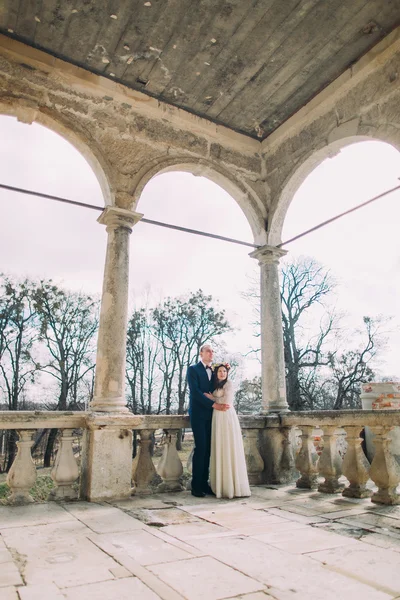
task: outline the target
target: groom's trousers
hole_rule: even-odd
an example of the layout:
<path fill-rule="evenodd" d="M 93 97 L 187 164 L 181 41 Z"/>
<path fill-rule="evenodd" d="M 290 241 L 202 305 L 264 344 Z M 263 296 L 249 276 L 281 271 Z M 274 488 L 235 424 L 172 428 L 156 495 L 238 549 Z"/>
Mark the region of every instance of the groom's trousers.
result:
<path fill-rule="evenodd" d="M 196 419 L 194 423 L 192 421 L 192 428 L 195 446 L 193 455 L 192 468 L 192 490 L 196 492 L 205 492 L 208 487 L 209 469 L 211 446 L 211 420 Z"/>

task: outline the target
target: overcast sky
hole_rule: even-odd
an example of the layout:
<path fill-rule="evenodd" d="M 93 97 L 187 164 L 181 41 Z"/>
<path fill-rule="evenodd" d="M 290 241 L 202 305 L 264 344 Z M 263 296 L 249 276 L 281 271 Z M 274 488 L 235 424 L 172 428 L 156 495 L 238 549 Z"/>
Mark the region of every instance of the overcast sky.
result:
<path fill-rule="evenodd" d="M 383 374 L 400 377 L 399 307 L 400 291 L 400 246 L 398 230 L 400 219 L 400 194 L 396 193 L 288 246 L 289 256 L 311 255 L 329 268 L 339 281 L 336 303 L 339 309 L 349 312 L 349 326 L 361 326 L 363 315 L 394 315 L 389 344 L 380 367 Z M 165 296 L 182 294 L 200 288 L 216 297 L 232 322 L 240 331 L 226 339 L 230 352 L 246 351 L 252 342 L 250 322 L 252 318 L 250 306 L 241 297 L 256 269 L 256 262 L 248 257 L 248 248 L 139 223 L 134 228 L 131 238 L 130 305 L 139 304 L 148 289 L 154 302 Z M 97 212 L 0 190 L 2 209 L 0 224 L 0 270 L 20 276 L 49 277 L 71 289 L 101 294 L 106 238 L 105 228 L 96 222 Z M 289 209 L 282 236 L 286 239 L 397 184 L 400 176 L 400 154 L 391 146 L 377 142 L 365 142 L 346 147 L 334 159 L 328 159 L 311 174 L 298 191 Z M 71 145 L 56 134 L 38 125 L 23 124 L 10 117 L 0 117 L 0 183 L 36 190 L 97 205 L 103 205 L 101 190 L 93 173 L 84 159 Z M 252 242 L 250 228 L 241 210 L 230 196 L 209 180 L 186 173 L 169 173 L 154 178 L 145 188 L 137 209 L 148 218 L 186 226 Z M 249 363 L 245 372 L 252 375 L 258 367 Z"/>

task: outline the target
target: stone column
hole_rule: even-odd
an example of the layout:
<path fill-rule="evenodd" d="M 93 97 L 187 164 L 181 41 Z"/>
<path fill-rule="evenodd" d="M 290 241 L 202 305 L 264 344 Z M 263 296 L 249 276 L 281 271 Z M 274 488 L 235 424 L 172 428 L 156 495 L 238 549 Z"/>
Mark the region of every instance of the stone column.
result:
<path fill-rule="evenodd" d="M 125 399 L 125 376 L 129 262 L 129 238 L 133 227 L 140 219 L 142 215 L 121 208 L 107 207 L 97 221 L 105 225 L 108 236 L 101 305 L 96 364 L 94 399 L 90 406 L 91 414 L 88 419 L 88 427 L 84 433 L 81 472 L 81 497 L 91 501 L 98 501 L 128 497 L 132 493 L 131 480 L 132 448 L 132 431 L 123 424 L 119 425 L 120 420 L 128 410 Z"/>
<path fill-rule="evenodd" d="M 261 268 L 261 297 L 260 301 L 261 327 L 262 388 L 262 413 L 281 412 L 288 412 L 288 406 L 286 396 L 285 373 L 280 291 L 278 266 L 280 258 L 285 255 L 287 251 L 271 246 L 266 245 L 256 250 L 250 254 L 251 257 L 257 259 Z"/>
<path fill-rule="evenodd" d="M 143 215 L 124 209 L 112 207 L 107 207 L 99 217 L 98 222 L 105 225 L 108 235 L 102 294 L 97 352 L 94 397 L 90 407 L 92 411 L 101 412 L 128 412 L 125 401 L 125 373 L 127 316 L 129 265 L 129 237 L 132 231 L 132 227 L 141 219 Z"/>

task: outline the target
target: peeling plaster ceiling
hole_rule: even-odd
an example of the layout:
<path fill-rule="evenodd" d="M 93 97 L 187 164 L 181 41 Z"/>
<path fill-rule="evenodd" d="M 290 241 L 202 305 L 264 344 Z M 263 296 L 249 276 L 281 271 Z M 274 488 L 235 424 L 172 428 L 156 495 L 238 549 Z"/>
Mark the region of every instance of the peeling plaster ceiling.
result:
<path fill-rule="evenodd" d="M 101 74 L 158 99 L 257 139 L 264 139 L 384 37 L 400 23 L 400 0 L 110 0 L 2 0 L 0 7 L 0 32 L 94 73 Z"/>

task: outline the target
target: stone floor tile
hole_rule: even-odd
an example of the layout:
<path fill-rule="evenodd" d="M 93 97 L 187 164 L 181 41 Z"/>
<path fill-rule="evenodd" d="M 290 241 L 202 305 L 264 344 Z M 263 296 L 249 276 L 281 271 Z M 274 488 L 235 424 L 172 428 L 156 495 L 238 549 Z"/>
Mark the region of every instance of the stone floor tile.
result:
<path fill-rule="evenodd" d="M 130 573 L 136 577 L 163 600 L 182 600 L 182 596 L 169 586 L 163 582 L 145 567 L 141 565 L 120 548 L 118 548 L 106 540 L 104 535 L 93 534 L 90 539 L 106 553 L 114 558 L 118 563 L 126 568 Z"/>
<path fill-rule="evenodd" d="M 171 525 L 163 528 L 162 532 L 180 540 L 189 540 L 193 538 L 229 536 L 233 535 L 232 531 L 219 525 L 202 521 L 179 525 Z"/>
<path fill-rule="evenodd" d="M 7 549 L 3 548 L 1 548 L 0 551 L 0 564 L 13 561 L 12 560 L 12 557 L 10 553 Z"/>
<path fill-rule="evenodd" d="M 55 503 L 49 503 L 45 504 L 33 504 L 26 506 L 0 506 L 0 532 L 9 528 L 21 527 L 63 522 L 72 521 L 73 517 L 61 506 Z"/>
<path fill-rule="evenodd" d="M 229 547 L 226 546 L 226 541 L 222 538 L 206 540 L 193 540 L 192 543 L 208 554 L 254 579 L 263 583 L 268 587 L 268 593 L 279 600 L 304 600 L 312 598 L 321 598 L 325 600 L 353 600 L 389 600 L 392 596 L 342 574 L 333 572 L 322 566 L 315 568 L 317 561 L 311 560 L 310 555 L 300 556 L 291 554 L 251 538 L 231 537 L 229 541 Z M 344 548 L 338 548 L 339 553 Z"/>
<path fill-rule="evenodd" d="M 256 539 L 292 554 L 305 554 L 311 552 L 354 544 L 360 543 L 349 537 L 343 536 L 336 533 L 321 530 L 307 526 L 299 530 L 289 530 L 272 534 L 258 535 Z"/>
<path fill-rule="evenodd" d="M 133 496 L 127 499 L 111 501 L 110 504 L 125 511 L 135 510 L 142 508 L 154 509 L 159 508 L 164 508 L 168 505 L 165 504 L 164 498 L 159 495 L 152 495 L 150 496 Z"/>
<path fill-rule="evenodd" d="M 67 600 L 133 600 L 137 599 L 144 600 L 159 600 L 159 596 L 150 589 L 136 577 L 131 577 L 124 579 L 120 579 L 98 583 L 69 588 L 68 590 L 63 590 L 64 595 Z"/>
<path fill-rule="evenodd" d="M 257 537 L 258 535 L 269 534 L 274 534 L 279 535 L 280 532 L 293 531 L 304 528 L 309 526 L 308 524 L 300 522 L 295 522 L 284 519 L 284 520 L 274 523 L 269 524 L 269 525 L 261 530 L 256 531 L 251 537 Z"/>
<path fill-rule="evenodd" d="M 400 521 L 392 518 L 370 513 L 363 513 L 355 515 L 349 517 L 345 517 L 335 520 L 336 522 L 373 531 L 385 528 L 391 529 L 399 532 L 400 528 Z"/>
<path fill-rule="evenodd" d="M 20 600 L 65 600 L 65 597 L 58 587 L 54 584 L 49 584 L 47 585 L 30 585 L 23 587 L 18 588 Z"/>
<path fill-rule="evenodd" d="M 170 562 L 166 564 L 160 564 L 149 567 L 151 571 L 186 598 L 193 600 L 217 600 L 264 589 L 264 585 L 210 557 L 201 557 L 184 561 Z"/>
<path fill-rule="evenodd" d="M 325 512 L 320 512 L 319 515 L 322 518 L 326 519 L 335 520 L 347 517 L 353 518 L 351 517 L 363 514 L 365 514 L 365 507 L 355 507 L 350 509 Z"/>
<path fill-rule="evenodd" d="M 176 507 L 170 507 L 168 508 L 164 506 L 162 509 L 140 509 L 128 512 L 129 514 L 135 517 L 139 520 L 148 525 L 157 526 L 162 526 L 199 521 L 198 517 Z"/>
<path fill-rule="evenodd" d="M 400 583 L 399 554 L 393 550 L 375 547 L 358 541 L 356 546 L 350 546 L 327 550 L 319 552 L 313 552 L 310 556 L 313 560 L 318 561 L 340 573 L 355 578 L 369 585 L 380 589 L 389 594 L 396 595 L 400 594 Z"/>
<path fill-rule="evenodd" d="M 380 547 L 390 549 L 397 552 L 400 552 L 400 537 L 396 538 L 392 536 L 386 535 L 379 533 L 367 533 L 361 537 L 361 541 Z"/>
<path fill-rule="evenodd" d="M 23 583 L 20 573 L 17 567 L 13 561 L 2 563 L 0 570 L 0 599 L 1 597 L 1 587 L 8 587 L 18 585 L 22 585 Z"/>
<path fill-rule="evenodd" d="M 0 590 L 0 596 L 1 600 L 19 600 L 17 589 L 21 589 L 13 586 L 8 586 L 10 587 L 1 587 Z"/>
<path fill-rule="evenodd" d="M 271 515 L 275 515 L 287 520 L 306 524 L 319 523 L 326 522 L 326 519 L 324 519 L 319 516 L 310 516 L 302 515 L 286 510 L 282 510 L 278 508 L 270 508 L 264 511 Z"/>
<path fill-rule="evenodd" d="M 389 517 L 395 519 L 400 519 L 400 505 L 389 506 L 374 504 L 370 502 L 366 508 L 366 512 L 370 512 L 376 515 L 380 515 Z"/>
<path fill-rule="evenodd" d="M 273 597 L 265 591 L 261 591 L 259 592 L 255 592 L 247 594 L 236 596 L 235 595 L 235 600 L 265 600 L 272 599 Z"/>
<path fill-rule="evenodd" d="M 113 545 L 116 549 L 121 550 L 129 556 L 133 558 L 141 565 L 148 565 L 191 558 L 193 556 L 172 544 L 166 542 L 146 531 L 138 531 L 98 535 L 100 541 L 104 539 L 107 542 Z"/>
<path fill-rule="evenodd" d="M 80 502 L 78 503 L 70 503 L 65 505 L 66 510 L 74 517 L 83 523 L 93 531 L 97 533 L 103 533 L 134 530 L 143 528 L 143 523 L 137 519 L 116 508 L 107 504 L 98 504 L 92 503 Z"/>
<path fill-rule="evenodd" d="M 115 578 L 117 579 L 131 577 L 131 573 L 124 567 L 122 566 L 118 566 L 114 568 L 109 569 L 111 570 L 110 571 Z"/>
<path fill-rule="evenodd" d="M 91 532 L 87 527 L 75 520 L 70 522 L 52 524 L 48 525 L 4 530 L 3 535 L 5 541 L 10 550 L 23 558 L 22 565 L 24 578 L 27 585 L 46 585 L 54 582 L 59 588 L 111 579 L 114 578 L 108 569 L 118 566 L 116 562 L 96 547 L 87 537 Z"/>

